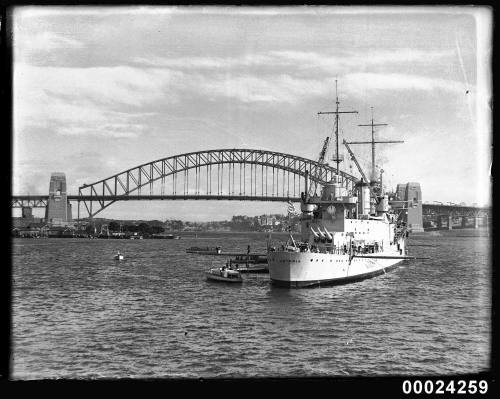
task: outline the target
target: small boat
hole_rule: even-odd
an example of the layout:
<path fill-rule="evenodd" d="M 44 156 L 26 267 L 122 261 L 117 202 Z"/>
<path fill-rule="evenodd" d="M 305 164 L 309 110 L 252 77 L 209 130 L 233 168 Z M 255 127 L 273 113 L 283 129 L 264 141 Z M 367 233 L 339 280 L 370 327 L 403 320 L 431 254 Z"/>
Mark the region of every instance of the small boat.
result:
<path fill-rule="evenodd" d="M 239 265 L 238 265 L 236 270 L 237 270 L 241 273 L 269 273 L 269 269 L 267 264 L 261 264 L 257 265 L 253 264 L 244 265 L 246 264 L 241 264 Z"/>
<path fill-rule="evenodd" d="M 230 261 L 234 264 L 237 263 L 237 264 L 241 263 L 242 264 L 266 264 L 267 266 L 267 254 L 262 255 L 260 254 L 249 254 L 245 255 L 240 254 Z"/>
<path fill-rule="evenodd" d="M 123 260 L 124 258 L 124 256 L 118 252 L 114 257 L 114 260 Z"/>
<path fill-rule="evenodd" d="M 236 259 L 230 259 L 227 266 L 234 270 L 238 270 L 241 273 L 269 273 L 269 268 L 267 263 L 267 259 L 268 258 L 264 258 L 266 261 L 264 264 L 260 258 L 255 257 L 253 261 L 251 260 L 243 261 L 243 256 L 237 256 Z"/>
<path fill-rule="evenodd" d="M 241 283 L 243 280 L 239 271 L 235 270 L 228 269 L 222 268 L 212 268 L 206 272 L 206 276 L 208 280 L 221 281 L 226 282 L 237 283 Z"/>
<path fill-rule="evenodd" d="M 167 234 L 153 234 L 152 237 L 154 239 L 180 239 L 180 237 L 179 235 Z"/>
<path fill-rule="evenodd" d="M 187 253 L 192 253 L 210 255 L 221 254 L 222 248 L 219 246 L 215 247 L 191 247 L 187 249 L 186 250 Z"/>

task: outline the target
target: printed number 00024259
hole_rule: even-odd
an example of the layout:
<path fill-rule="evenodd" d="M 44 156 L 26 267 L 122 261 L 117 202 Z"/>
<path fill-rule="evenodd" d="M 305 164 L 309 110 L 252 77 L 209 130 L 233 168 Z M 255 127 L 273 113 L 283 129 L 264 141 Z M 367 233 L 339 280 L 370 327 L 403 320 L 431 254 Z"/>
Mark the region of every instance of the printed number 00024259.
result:
<path fill-rule="evenodd" d="M 486 380 L 457 380 L 459 381 L 451 380 L 448 382 L 441 380 L 428 380 L 422 381 L 417 379 L 413 381 L 407 380 L 403 381 L 402 389 L 404 394 L 467 394 L 485 394 L 488 390 L 488 384 Z"/>

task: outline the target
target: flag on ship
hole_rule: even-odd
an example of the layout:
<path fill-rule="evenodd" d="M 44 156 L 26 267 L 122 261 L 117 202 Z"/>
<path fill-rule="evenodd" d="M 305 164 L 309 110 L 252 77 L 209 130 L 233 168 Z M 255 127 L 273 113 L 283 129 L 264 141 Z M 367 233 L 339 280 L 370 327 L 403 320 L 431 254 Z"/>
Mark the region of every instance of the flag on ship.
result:
<path fill-rule="evenodd" d="M 298 214 L 295 209 L 293 204 L 289 199 L 288 201 L 288 214 L 291 215 L 296 215 Z"/>

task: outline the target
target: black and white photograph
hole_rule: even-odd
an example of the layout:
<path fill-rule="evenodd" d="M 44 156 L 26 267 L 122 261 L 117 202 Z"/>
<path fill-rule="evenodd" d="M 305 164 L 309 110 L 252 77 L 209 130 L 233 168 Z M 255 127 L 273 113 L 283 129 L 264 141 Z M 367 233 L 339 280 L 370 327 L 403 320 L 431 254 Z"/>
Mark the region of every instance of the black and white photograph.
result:
<path fill-rule="evenodd" d="M 221 379 L 355 378 L 400 376 L 399 393 L 486 394 L 493 386 L 487 376 L 492 366 L 492 203 L 493 9 L 481 6 L 248 6 L 19 5 L 10 7 L 2 24 L 9 34 L 12 104 L 11 227 L 10 380 Z"/>

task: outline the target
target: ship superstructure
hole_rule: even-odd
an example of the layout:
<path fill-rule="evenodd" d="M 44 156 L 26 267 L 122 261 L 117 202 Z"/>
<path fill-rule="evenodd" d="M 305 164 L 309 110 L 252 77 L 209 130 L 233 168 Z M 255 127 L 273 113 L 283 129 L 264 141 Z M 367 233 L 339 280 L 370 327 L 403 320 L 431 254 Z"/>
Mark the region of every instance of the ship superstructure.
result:
<path fill-rule="evenodd" d="M 338 136 L 339 114 L 348 112 L 339 110 L 338 95 L 336 101 L 336 112 L 322 112 L 335 114 L 335 125 L 336 153 L 333 159 L 337 164 L 336 173 L 331 181 L 323 185 L 321 192 L 317 194 L 314 179 L 306 173 L 306 187 L 301 196 L 301 238 L 296 240 L 291 234 L 287 242 L 278 247 L 268 247 L 268 257 L 270 278 L 273 284 L 291 287 L 318 286 L 351 282 L 374 276 L 389 271 L 406 258 L 406 228 L 389 204 L 389 195 L 383 190 L 381 170 L 379 181 L 375 177 L 374 163 L 375 153 L 374 144 L 383 142 L 374 140 L 373 127 L 378 125 L 372 122 L 372 142 L 344 142 L 362 177 L 353 189 L 347 190 L 344 177 L 339 172 Z M 372 143 L 372 165 L 371 180 L 367 179 L 348 144 Z M 330 140 L 326 139 L 320 155 L 321 163 Z M 314 183 L 308 186 L 311 177 Z"/>

